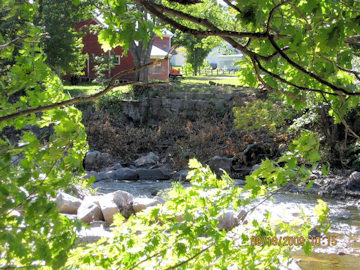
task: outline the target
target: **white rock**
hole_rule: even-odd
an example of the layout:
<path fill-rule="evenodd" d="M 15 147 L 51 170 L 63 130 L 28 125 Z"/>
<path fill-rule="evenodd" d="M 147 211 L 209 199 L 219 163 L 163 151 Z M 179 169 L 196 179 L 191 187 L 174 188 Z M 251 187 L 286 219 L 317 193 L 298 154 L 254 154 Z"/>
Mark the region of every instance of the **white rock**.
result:
<path fill-rule="evenodd" d="M 126 218 L 128 218 L 133 212 L 132 204 L 133 202 L 133 197 L 130 193 L 120 190 L 119 190 L 112 193 L 111 193 L 113 197 L 113 200 L 119 209 L 120 209 L 120 213 Z"/>
<path fill-rule="evenodd" d="M 61 192 L 57 194 L 56 200 L 57 210 L 62 213 L 69 214 L 76 214 L 78 209 L 79 208 L 81 204 L 81 200 L 68 194 Z"/>
<path fill-rule="evenodd" d="M 81 231 L 77 233 L 77 238 L 76 236 L 75 244 L 86 243 L 92 243 L 96 242 L 101 238 L 110 238 L 114 235 L 112 233 L 101 227 L 95 227 L 93 228 L 86 229 L 84 228 L 83 227 Z"/>
<path fill-rule="evenodd" d="M 106 222 L 112 223 L 113 221 L 113 216 L 120 213 L 120 211 L 117 205 L 114 201 L 113 198 L 113 194 L 107 194 L 109 195 L 102 196 L 99 200 L 99 204 L 103 215 Z"/>
<path fill-rule="evenodd" d="M 246 215 L 246 212 L 242 210 L 240 213 L 237 212 L 233 210 L 228 209 L 223 211 L 218 218 L 219 219 L 218 228 L 220 229 L 224 229 L 227 231 L 228 231 L 239 225 L 241 221 L 243 221 Z"/>
<path fill-rule="evenodd" d="M 295 260 L 291 260 L 287 265 L 282 265 L 278 268 L 281 270 L 301 270 L 301 269 Z"/>
<path fill-rule="evenodd" d="M 93 221 L 104 220 L 104 218 L 100 207 L 98 202 L 98 198 L 89 197 L 85 197 L 85 198 L 78 209 L 77 214 L 77 218 L 81 221 L 87 223 L 89 223 Z"/>
<path fill-rule="evenodd" d="M 139 198 L 134 198 L 133 203 L 133 209 L 135 213 L 136 213 L 145 209 L 149 207 L 154 206 L 161 203 L 160 201 L 154 198 L 138 197 Z"/>

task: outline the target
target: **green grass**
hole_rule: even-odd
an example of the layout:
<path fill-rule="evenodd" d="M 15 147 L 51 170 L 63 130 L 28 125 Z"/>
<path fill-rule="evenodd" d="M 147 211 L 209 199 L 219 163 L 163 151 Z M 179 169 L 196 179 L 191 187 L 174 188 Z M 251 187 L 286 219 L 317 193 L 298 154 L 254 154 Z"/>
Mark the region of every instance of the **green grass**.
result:
<path fill-rule="evenodd" d="M 240 86 L 240 83 L 238 78 L 234 76 L 224 75 L 226 76 L 221 75 L 217 76 L 206 76 L 200 75 L 202 76 L 184 76 L 184 78 L 180 80 L 182 84 L 204 84 L 209 85 L 210 80 L 211 81 L 216 83 L 234 85 Z"/>
<path fill-rule="evenodd" d="M 219 91 L 227 91 L 233 89 L 232 87 L 227 87 L 217 88 L 209 84 L 210 81 L 217 83 L 226 85 L 230 85 L 241 86 L 239 81 L 235 74 L 224 74 L 214 75 L 216 74 L 205 76 L 206 75 L 194 76 L 188 76 L 184 75 L 183 79 L 178 79 L 175 81 L 173 91 L 181 91 L 202 92 L 218 90 Z M 72 97 L 92 95 L 104 89 L 105 87 L 97 84 L 89 83 L 81 83 L 77 85 L 70 85 L 66 81 L 64 87 L 65 92 L 67 91 Z M 122 94 L 128 93 L 132 91 L 132 86 L 129 85 L 117 87 L 110 92 L 105 95 L 105 97 L 111 97 L 118 96 L 118 98 L 121 98 Z"/>
<path fill-rule="evenodd" d="M 87 83 L 82 83 L 77 85 L 73 85 L 65 84 L 64 87 L 65 93 L 66 91 L 72 96 L 70 97 L 84 96 L 91 95 L 96 93 L 104 89 L 106 87 L 97 84 Z M 126 86 L 122 86 L 114 88 L 111 92 L 117 92 L 121 93 L 121 94 L 130 92 L 132 88 L 128 85 Z M 111 93 L 109 93 L 105 95 L 109 95 Z"/>

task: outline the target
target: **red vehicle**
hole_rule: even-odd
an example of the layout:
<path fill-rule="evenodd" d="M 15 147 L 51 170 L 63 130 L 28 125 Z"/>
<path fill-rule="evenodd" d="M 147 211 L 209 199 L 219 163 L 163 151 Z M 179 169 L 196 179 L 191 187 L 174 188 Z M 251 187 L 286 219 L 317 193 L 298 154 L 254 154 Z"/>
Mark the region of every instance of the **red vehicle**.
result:
<path fill-rule="evenodd" d="M 180 72 L 180 71 L 175 69 L 172 67 L 170 67 L 170 71 L 169 76 L 170 79 L 177 79 L 178 77 L 182 78 L 183 76 Z"/>

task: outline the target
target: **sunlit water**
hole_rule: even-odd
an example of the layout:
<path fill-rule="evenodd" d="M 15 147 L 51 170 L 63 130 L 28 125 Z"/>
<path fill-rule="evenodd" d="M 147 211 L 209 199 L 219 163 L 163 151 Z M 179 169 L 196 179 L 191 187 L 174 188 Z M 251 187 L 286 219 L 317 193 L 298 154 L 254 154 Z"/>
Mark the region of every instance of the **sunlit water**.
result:
<path fill-rule="evenodd" d="M 306 256 L 301 249 L 294 252 L 293 257 L 299 260 L 298 265 L 303 269 L 309 270 L 311 269 L 318 270 L 326 269 L 349 270 L 360 269 L 360 200 L 349 199 L 345 200 L 339 200 L 332 198 L 322 198 L 316 195 L 288 193 L 284 193 L 275 195 L 273 201 L 268 200 L 259 206 L 248 218 L 262 219 L 265 211 L 270 211 L 273 218 L 278 218 L 286 222 L 290 222 L 301 217 L 301 210 L 310 218 L 312 223 L 316 225 L 316 218 L 313 212 L 314 207 L 317 203 L 317 199 L 321 199 L 328 203 L 330 210 L 330 219 L 332 226 L 327 235 L 335 237 L 337 241 L 336 245 L 323 245 L 319 247 L 315 247 L 311 256 Z M 171 181 L 138 181 L 134 182 L 130 181 L 104 181 L 93 184 L 97 187 L 99 192 L 106 193 L 121 189 L 129 192 L 137 196 L 150 196 L 159 191 L 171 187 Z"/>
<path fill-rule="evenodd" d="M 303 269 L 318 269 L 322 270 L 335 269 L 360 269 L 360 204 L 359 200 L 349 199 L 347 201 L 325 198 L 321 198 L 329 205 L 330 211 L 330 220 L 332 225 L 327 235 L 331 237 L 335 237 L 337 241 L 336 245 L 327 245 L 327 240 L 323 241 L 321 246 L 318 247 L 314 246 L 313 253 L 307 257 L 301 249 L 295 251 L 293 257 L 300 260 L 298 264 Z M 320 197 L 313 195 L 286 193 L 275 195 L 273 202 L 269 200 L 259 206 L 256 212 L 249 216 L 250 219 L 254 217 L 261 218 L 261 215 L 267 210 L 271 212 L 272 218 L 278 218 L 286 222 L 289 222 L 301 217 L 301 210 L 310 218 L 312 223 L 316 225 L 316 218 L 313 212 L 314 207 Z"/>

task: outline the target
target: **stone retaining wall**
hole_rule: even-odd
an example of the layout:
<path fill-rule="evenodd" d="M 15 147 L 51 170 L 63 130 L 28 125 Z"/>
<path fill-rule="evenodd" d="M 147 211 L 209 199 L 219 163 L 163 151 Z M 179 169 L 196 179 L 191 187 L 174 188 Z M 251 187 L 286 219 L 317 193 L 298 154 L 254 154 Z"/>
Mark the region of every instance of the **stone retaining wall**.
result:
<path fill-rule="evenodd" d="M 236 89 L 230 93 L 212 92 L 196 93 L 198 92 L 174 92 L 166 90 L 164 91 L 154 91 L 148 98 L 144 98 L 140 100 L 123 100 L 120 104 L 121 112 L 130 120 L 136 122 L 146 122 L 150 120 L 159 121 L 170 116 L 168 114 L 173 114 L 182 115 L 186 117 L 191 117 L 202 111 L 207 110 L 217 113 L 232 112 L 232 107 L 242 105 L 243 103 L 243 98 L 258 94 L 258 90 L 248 88 Z"/>

